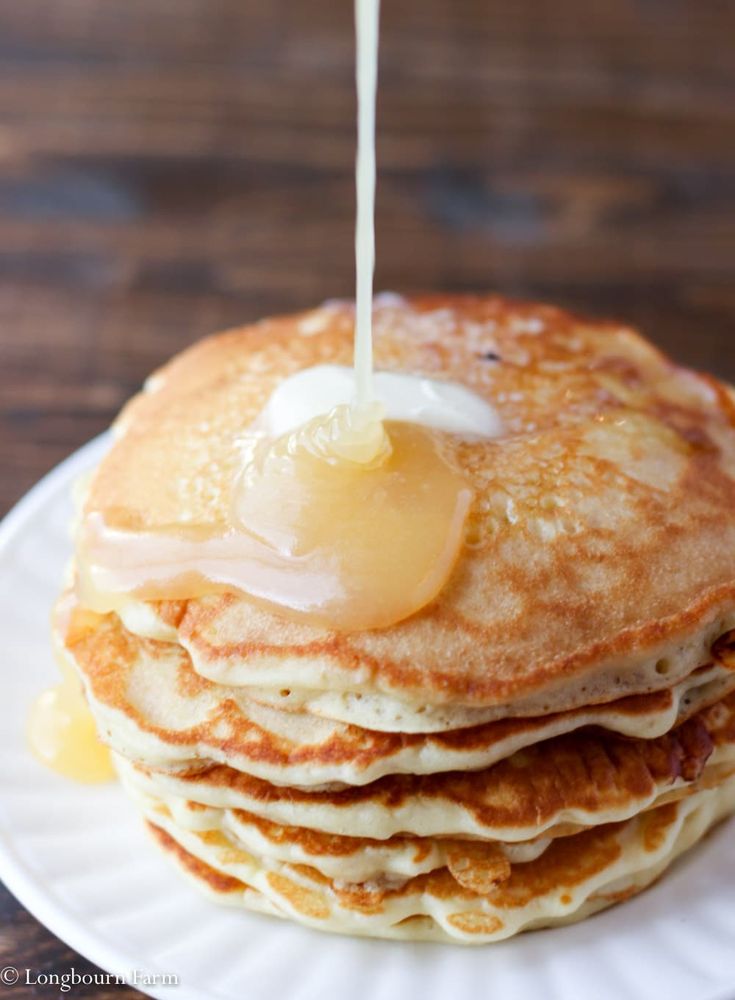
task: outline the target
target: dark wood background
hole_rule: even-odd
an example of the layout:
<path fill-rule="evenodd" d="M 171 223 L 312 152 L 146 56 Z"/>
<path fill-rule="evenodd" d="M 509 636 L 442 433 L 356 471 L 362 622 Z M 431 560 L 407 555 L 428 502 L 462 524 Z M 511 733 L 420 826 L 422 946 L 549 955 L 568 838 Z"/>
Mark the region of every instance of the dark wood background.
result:
<path fill-rule="evenodd" d="M 352 293 L 354 111 L 351 3 L 340 0 L 0 0 L 0 511 L 10 506 L 42 473 L 105 426 L 148 371 L 189 342 L 217 328 Z M 495 289 L 631 320 L 683 360 L 733 379 L 735 370 L 735 2 L 717 0 L 385 0 L 379 93 L 378 289 Z M 54 970 L 87 967 L 5 895 L 0 898 L 0 963 Z M 90 990 L 75 995 L 134 996 L 132 989 Z M 51 996 L 55 991 L 17 987 L 12 996 Z"/>

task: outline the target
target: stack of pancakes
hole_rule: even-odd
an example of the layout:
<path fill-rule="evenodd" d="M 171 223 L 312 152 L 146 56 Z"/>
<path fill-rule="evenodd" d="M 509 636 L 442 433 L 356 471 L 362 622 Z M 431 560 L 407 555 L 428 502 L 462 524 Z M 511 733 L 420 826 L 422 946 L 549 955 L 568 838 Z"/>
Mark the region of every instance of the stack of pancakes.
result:
<path fill-rule="evenodd" d="M 556 309 L 489 298 L 382 298 L 375 309 L 375 366 L 461 382 L 496 407 L 505 431 L 499 440 L 473 440 L 445 434 L 443 444 L 475 490 L 465 546 L 451 580 L 432 605 L 385 630 L 346 634 L 294 620 L 215 587 L 153 602 L 130 593 L 111 614 L 91 611 L 72 587 L 59 602 L 55 623 L 59 647 L 78 672 L 103 739 L 113 748 L 122 781 L 164 851 L 216 899 L 342 933 L 477 943 L 502 939 L 524 929 L 577 920 L 644 889 L 735 806 L 735 550 L 735 395 L 713 379 L 678 368 L 629 328 L 577 319 Z M 284 377 L 316 363 L 350 363 L 354 316 L 348 304 L 331 304 L 308 314 L 269 321 L 206 340 L 171 362 L 121 414 L 112 449 L 85 489 L 82 516 L 100 511 L 111 526 L 132 534 L 226 522 L 239 457 L 238 440 Z"/>

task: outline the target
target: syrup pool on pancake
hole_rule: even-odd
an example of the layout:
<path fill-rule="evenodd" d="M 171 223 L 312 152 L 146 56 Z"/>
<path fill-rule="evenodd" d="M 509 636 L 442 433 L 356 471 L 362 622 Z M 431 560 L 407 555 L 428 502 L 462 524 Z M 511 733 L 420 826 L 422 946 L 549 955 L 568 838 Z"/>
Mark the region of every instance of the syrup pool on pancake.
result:
<path fill-rule="evenodd" d="M 234 589 L 283 615 L 345 631 L 384 628 L 405 619 L 432 601 L 449 579 L 462 547 L 472 493 L 462 472 L 442 452 L 442 434 L 454 433 L 494 438 L 502 431 L 494 408 L 462 386 L 401 373 L 372 373 L 372 287 L 374 264 L 375 119 L 379 0 L 356 0 L 358 120 L 354 371 L 326 364 L 302 371 L 281 382 L 247 436 L 247 459 L 234 486 L 229 523 L 212 530 L 183 529 L 138 535 L 108 527 L 102 510 L 89 512 L 82 525 L 79 589 L 85 604 L 99 611 L 111 610 L 131 594 L 140 599 L 186 598 L 220 589 Z"/>

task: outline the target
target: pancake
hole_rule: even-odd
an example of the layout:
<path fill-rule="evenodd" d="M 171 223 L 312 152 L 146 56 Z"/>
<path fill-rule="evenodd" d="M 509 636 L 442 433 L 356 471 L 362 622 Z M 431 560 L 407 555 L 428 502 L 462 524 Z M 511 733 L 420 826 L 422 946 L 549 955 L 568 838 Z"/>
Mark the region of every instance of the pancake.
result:
<path fill-rule="evenodd" d="M 117 764 L 125 790 L 142 810 L 147 812 L 163 806 L 177 826 L 198 833 L 215 833 L 224 837 L 234 846 L 268 860 L 309 866 L 328 878 L 347 883 L 379 882 L 396 886 L 415 876 L 447 866 L 461 884 L 477 885 L 482 871 L 486 884 L 492 884 L 509 876 L 511 863 L 524 863 L 539 858 L 552 841 L 548 837 L 517 844 L 400 836 L 381 841 L 367 837 L 345 837 L 297 827 L 273 823 L 242 810 L 218 809 L 156 790 L 156 796 L 137 771 L 118 758 Z M 471 869 L 466 869 L 468 856 L 474 861 Z"/>
<path fill-rule="evenodd" d="M 156 768 L 185 771 L 221 763 L 277 784 L 304 787 L 331 784 L 363 785 L 390 774 L 430 775 L 448 771 L 485 769 L 524 748 L 592 725 L 632 737 L 655 738 L 735 688 L 735 670 L 716 662 L 698 671 L 669 690 L 534 719 L 507 719 L 451 733 L 405 735 L 374 732 L 300 713 L 285 712 L 263 706 L 249 698 L 249 691 L 212 684 L 194 672 L 188 655 L 178 644 L 142 639 L 126 630 L 116 615 L 99 616 L 79 608 L 70 597 L 57 616 L 58 644 L 80 675 L 104 739 L 122 755 Z"/>
<path fill-rule="evenodd" d="M 660 804 L 719 784 L 735 771 L 735 695 L 729 696 L 657 740 L 632 740 L 599 730 L 571 734 L 529 747 L 486 770 L 417 776 L 391 775 L 365 786 L 336 789 L 310 790 L 274 785 L 220 764 L 192 774 L 179 774 L 135 766 L 134 784 L 151 796 L 172 795 L 214 807 L 241 809 L 282 825 L 304 827 L 332 834 L 382 839 L 405 834 L 422 837 L 468 837 L 513 842 L 564 835 L 584 827 L 620 821 Z"/>
<path fill-rule="evenodd" d="M 249 685 L 239 685 L 250 700 L 279 709 L 310 714 L 379 732 L 414 733 L 446 732 L 508 718 L 506 707 L 476 708 L 446 705 L 419 705 L 412 707 L 385 694 L 307 689 L 302 687 L 272 688 Z M 613 712 L 606 714 L 604 707 L 595 723 L 637 736 L 657 735 L 668 730 L 674 723 L 682 701 L 690 700 L 689 692 L 696 688 L 696 698 L 703 694 L 698 675 L 705 667 L 700 667 L 671 686 L 645 695 L 619 699 L 611 706 Z M 132 600 L 119 609 L 119 616 L 126 629 L 139 637 L 178 644 L 180 637 L 177 627 L 187 606 L 184 601 L 142 602 Z M 631 708 L 635 705 L 636 721 L 634 729 L 628 729 L 622 721 L 618 725 L 608 720 L 623 704 Z M 218 669 L 211 670 L 208 663 L 199 659 L 197 672 L 218 684 L 224 681 Z M 650 728 L 646 729 L 645 716 L 652 711 Z M 735 672 L 735 661 L 723 666 Z M 715 641 L 722 643 L 730 633 L 726 633 Z M 720 692 L 727 693 L 727 681 Z M 192 651 L 190 641 L 187 648 Z"/>
<path fill-rule="evenodd" d="M 458 883 L 447 868 L 419 876 L 396 888 L 340 885 L 306 866 L 267 862 L 237 848 L 219 834 L 196 833 L 177 826 L 165 806 L 158 805 L 145 812 L 158 844 L 210 895 L 236 906 L 264 908 L 264 901 L 277 913 L 319 929 L 354 934 L 477 943 L 501 940 L 526 929 L 573 922 L 644 889 L 735 806 L 735 781 L 715 790 L 700 793 L 617 824 L 611 824 L 556 841 L 536 861 L 513 865 L 508 878 L 478 893 Z"/>
<path fill-rule="evenodd" d="M 496 297 L 445 297 L 408 300 L 391 297 L 375 307 L 375 363 L 379 370 L 418 373 L 462 383 L 496 408 L 506 433 L 501 439 L 475 440 L 445 434 L 441 445 L 467 476 L 475 495 L 465 548 L 450 582 L 430 606 L 388 629 L 347 634 L 288 620 L 234 594 L 207 594 L 187 600 L 176 631 L 199 673 L 226 686 L 387 695 L 414 717 L 426 706 L 495 709 L 495 718 L 543 715 L 669 688 L 706 663 L 712 643 L 735 626 L 735 408 L 731 393 L 713 379 L 679 368 L 629 328 L 584 320 L 546 306 L 512 303 Z M 232 487 L 241 459 L 237 439 L 260 412 L 273 389 L 290 374 L 317 363 L 350 363 L 354 312 L 348 304 L 332 304 L 310 313 L 271 320 L 205 340 L 166 365 L 125 409 L 116 427 L 117 441 L 89 483 L 82 516 L 97 517 L 132 540 L 176 526 L 205 531 L 227 522 Z M 348 721 L 360 722 L 358 702 L 352 702 Z"/>

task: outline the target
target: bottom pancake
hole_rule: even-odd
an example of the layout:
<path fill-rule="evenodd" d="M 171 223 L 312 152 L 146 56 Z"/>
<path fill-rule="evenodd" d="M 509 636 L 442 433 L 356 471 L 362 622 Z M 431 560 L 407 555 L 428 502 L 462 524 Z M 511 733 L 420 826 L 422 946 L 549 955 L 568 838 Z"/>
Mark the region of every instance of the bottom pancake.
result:
<path fill-rule="evenodd" d="M 396 887 L 370 883 L 357 885 L 328 878 L 309 866 L 263 859 L 237 846 L 219 831 L 196 831 L 179 826 L 164 803 L 150 804 L 144 812 L 157 841 L 209 895 L 229 904 L 279 915 L 325 931 L 378 937 L 439 940 L 478 944 L 501 940 L 528 929 L 573 922 L 631 896 L 650 885 L 685 851 L 702 838 L 716 823 L 735 810 L 735 781 L 731 779 L 718 788 L 694 793 L 686 799 L 660 806 L 623 822 L 605 825 L 554 841 L 536 860 L 511 865 L 509 876 L 480 894 L 459 883 L 446 867 L 411 879 Z"/>

